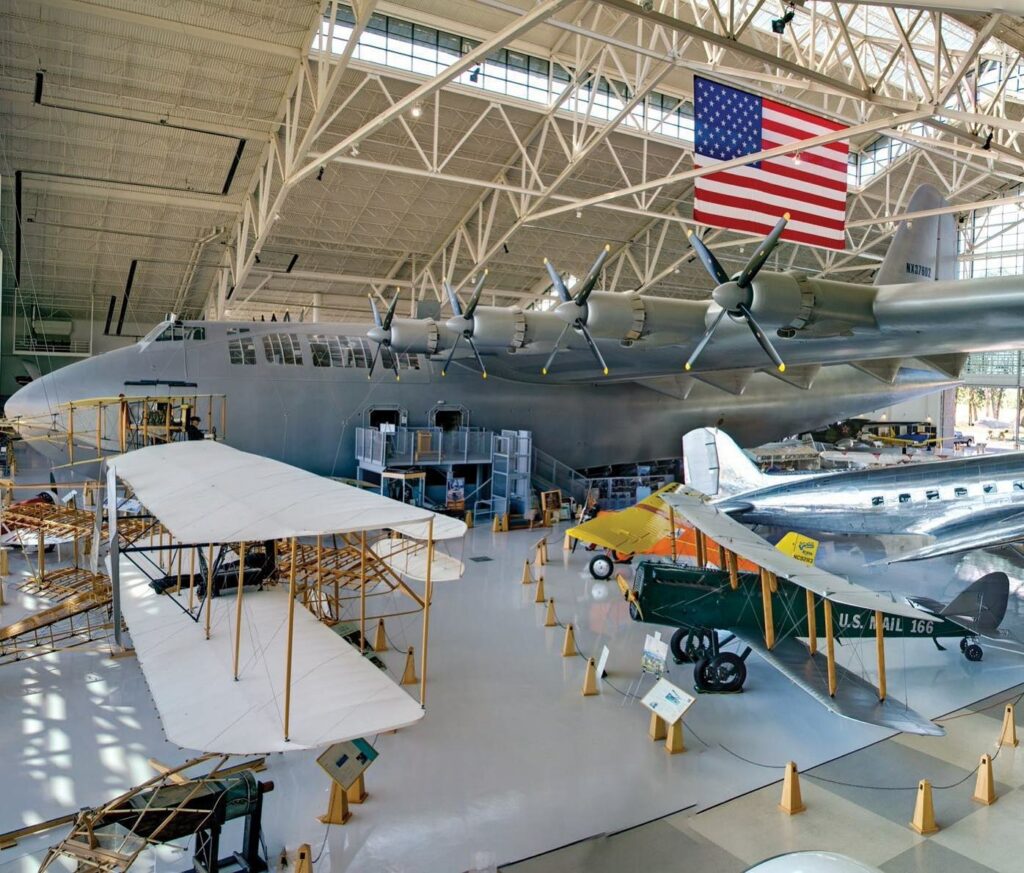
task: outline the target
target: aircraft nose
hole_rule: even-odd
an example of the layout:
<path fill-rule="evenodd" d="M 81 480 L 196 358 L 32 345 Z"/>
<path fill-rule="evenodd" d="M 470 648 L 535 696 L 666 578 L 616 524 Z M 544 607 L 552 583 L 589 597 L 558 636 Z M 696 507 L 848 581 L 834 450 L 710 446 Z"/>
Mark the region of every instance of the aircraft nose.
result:
<path fill-rule="evenodd" d="M 6 418 L 17 426 L 20 421 L 24 426 L 31 425 L 49 427 L 51 415 L 57 409 L 51 409 L 47 388 L 48 375 L 30 382 L 18 390 L 6 402 L 4 408 L 4 414 Z"/>

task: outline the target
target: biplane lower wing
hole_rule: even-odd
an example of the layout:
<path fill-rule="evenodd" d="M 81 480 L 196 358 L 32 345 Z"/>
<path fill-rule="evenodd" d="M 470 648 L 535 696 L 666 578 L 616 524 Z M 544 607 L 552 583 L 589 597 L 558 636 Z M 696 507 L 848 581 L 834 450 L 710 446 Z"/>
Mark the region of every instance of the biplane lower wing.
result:
<path fill-rule="evenodd" d="M 721 545 L 757 565 L 819 596 L 854 608 L 877 610 L 889 615 L 926 621 L 931 620 L 934 616 L 892 596 L 869 590 L 815 566 L 804 563 L 782 552 L 707 501 L 701 493 L 685 487 L 681 487 L 674 492 L 665 494 L 664 498 L 684 520 Z"/>
<path fill-rule="evenodd" d="M 835 696 L 830 696 L 827 675 L 827 658 L 819 652 L 812 655 L 806 645 L 795 637 L 778 640 L 770 651 L 759 635 L 729 630 L 766 661 L 829 710 L 843 717 L 898 731 L 923 735 L 942 736 L 946 731 L 900 701 L 890 698 L 880 701 L 877 688 L 856 674 L 836 664 L 837 688 Z"/>
<path fill-rule="evenodd" d="M 383 538 L 372 544 L 371 549 L 381 560 L 397 574 L 420 581 L 425 581 L 427 573 L 427 544 L 419 540 Z M 464 565 L 457 559 L 434 549 L 430 563 L 432 582 L 453 581 L 460 579 L 464 571 Z"/>

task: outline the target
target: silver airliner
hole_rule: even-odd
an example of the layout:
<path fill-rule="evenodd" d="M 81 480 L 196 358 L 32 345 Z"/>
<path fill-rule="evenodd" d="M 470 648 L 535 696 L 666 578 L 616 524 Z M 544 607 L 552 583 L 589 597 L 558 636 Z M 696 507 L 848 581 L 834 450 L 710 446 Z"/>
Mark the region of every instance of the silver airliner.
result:
<path fill-rule="evenodd" d="M 1024 540 L 1024 452 L 972 456 L 892 467 L 821 474 L 771 475 L 763 474 L 724 432 L 703 428 L 684 437 L 688 477 L 698 489 L 717 496 L 716 506 L 747 526 L 760 524 L 810 532 L 861 535 L 914 535 L 930 537 L 928 544 L 896 556 L 893 561 L 919 560 Z"/>
<path fill-rule="evenodd" d="M 956 230 L 951 215 L 930 216 L 901 225 L 872 287 L 762 269 L 786 222 L 785 216 L 743 269 L 730 277 L 696 235 L 690 242 L 716 284 L 710 302 L 595 290 L 606 253 L 571 290 L 550 263 L 551 286 L 563 302 L 550 311 L 480 305 L 483 275 L 465 304 L 451 292 L 452 318 L 396 318 L 394 302 L 372 327 L 356 324 L 179 321 L 169 318 L 137 344 L 62 368 L 25 386 L 6 403 L 5 414 L 24 434 L 54 437 L 36 444 L 58 458 L 66 448 L 67 424 L 60 405 L 93 397 L 222 394 L 228 396 L 228 435 L 232 445 L 330 475 L 353 475 L 355 430 L 387 417 L 414 426 L 433 425 L 440 410 L 447 420 L 486 429 L 519 428 L 533 430 L 535 444 L 571 467 L 582 468 L 679 456 L 681 435 L 698 426 L 719 425 L 751 445 L 936 391 L 955 383 L 968 351 L 1015 347 L 1024 341 L 1024 285 L 1018 277 L 956 282 Z M 938 192 L 926 186 L 916 192 L 908 208 L 919 213 L 943 205 Z M 116 435 L 116 422 L 109 421 L 103 434 Z"/>

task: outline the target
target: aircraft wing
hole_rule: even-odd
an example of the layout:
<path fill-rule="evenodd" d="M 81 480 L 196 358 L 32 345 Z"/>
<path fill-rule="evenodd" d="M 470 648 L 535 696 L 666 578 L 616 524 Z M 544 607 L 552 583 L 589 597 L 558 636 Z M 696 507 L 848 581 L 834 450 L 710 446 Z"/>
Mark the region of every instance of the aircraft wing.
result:
<path fill-rule="evenodd" d="M 665 486 L 636 505 L 617 512 L 605 514 L 569 529 L 566 533 L 573 538 L 624 554 L 649 554 L 659 541 L 673 534 L 669 509 L 662 497 L 681 487 L 677 482 Z"/>
<path fill-rule="evenodd" d="M 938 736 L 944 735 L 945 730 L 891 696 L 880 703 L 877 688 L 855 673 L 837 665 L 837 690 L 834 697 L 829 695 L 826 657 L 820 652 L 811 655 L 806 645 L 795 637 L 779 639 L 770 651 L 760 635 L 739 633 L 729 630 L 770 664 L 829 710 L 844 717 L 907 733 Z"/>
<path fill-rule="evenodd" d="M 1024 539 L 1024 514 L 1015 517 L 973 524 L 969 522 L 954 529 L 940 530 L 934 533 L 935 541 L 925 546 L 893 558 L 889 563 L 896 563 L 919 560 L 1012 543 Z"/>
<path fill-rule="evenodd" d="M 705 495 L 681 485 L 675 492 L 664 494 L 664 500 L 671 505 L 684 520 L 712 539 L 738 555 L 824 598 L 856 608 L 878 610 L 888 614 L 929 621 L 934 620 L 934 616 L 912 606 L 908 602 L 862 587 L 813 565 L 808 565 L 779 551 L 769 543 L 707 502 Z"/>

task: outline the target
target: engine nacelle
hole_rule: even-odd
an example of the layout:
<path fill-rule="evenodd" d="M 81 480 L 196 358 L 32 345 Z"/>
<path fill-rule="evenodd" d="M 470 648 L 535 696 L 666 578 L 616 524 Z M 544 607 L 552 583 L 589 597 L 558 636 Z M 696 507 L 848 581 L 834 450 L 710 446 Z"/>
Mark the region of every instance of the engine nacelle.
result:
<path fill-rule="evenodd" d="M 482 349 L 520 348 L 525 341 L 526 323 L 523 311 L 517 307 L 490 307 L 478 306 L 474 312 L 472 336 L 477 346 Z"/>
<path fill-rule="evenodd" d="M 392 320 L 390 329 L 392 347 L 398 351 L 431 355 L 443 348 L 449 348 L 455 337 L 446 328 L 431 319 L 396 318 Z"/>
<path fill-rule="evenodd" d="M 634 293 L 593 292 L 587 302 L 588 310 L 587 325 L 593 336 L 605 339 L 615 339 L 627 345 L 642 339 L 645 345 L 678 344 L 704 332 L 707 302 L 646 296 Z"/>
<path fill-rule="evenodd" d="M 783 335 L 793 336 L 804 330 L 815 335 L 829 335 L 846 330 L 853 326 L 873 326 L 875 322 L 873 311 L 875 287 L 866 285 L 831 281 L 793 273 L 761 272 L 753 282 L 750 308 L 755 319 L 767 329 L 778 330 Z M 708 324 L 717 316 L 719 308 L 712 305 L 707 314 Z"/>

